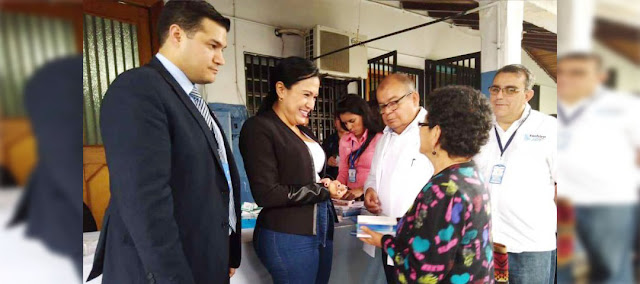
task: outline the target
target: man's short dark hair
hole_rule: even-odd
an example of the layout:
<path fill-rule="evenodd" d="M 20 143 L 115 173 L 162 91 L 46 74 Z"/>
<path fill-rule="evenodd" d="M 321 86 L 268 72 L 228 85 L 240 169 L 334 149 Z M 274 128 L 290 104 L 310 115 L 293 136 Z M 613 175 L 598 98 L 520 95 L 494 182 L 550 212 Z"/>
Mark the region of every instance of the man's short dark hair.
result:
<path fill-rule="evenodd" d="M 212 5 L 205 1 L 201 0 L 172 0 L 165 4 L 159 17 L 158 24 L 158 35 L 160 46 L 167 40 L 170 25 L 176 24 L 182 28 L 189 36 L 201 29 L 201 22 L 203 18 L 208 18 L 224 27 L 228 32 L 230 29 L 230 20 L 219 13 Z"/>
<path fill-rule="evenodd" d="M 572 52 L 558 57 L 558 62 L 565 60 L 573 60 L 590 61 L 594 61 L 596 64 L 597 70 L 601 70 L 602 68 L 602 57 L 599 55 L 594 53 L 588 52 Z"/>
<path fill-rule="evenodd" d="M 519 64 L 509 64 L 511 65 L 506 65 L 499 69 L 497 71 L 495 75 L 496 76 L 501 73 L 513 73 L 520 74 L 524 76 L 525 76 L 525 89 L 528 90 L 532 90 L 533 87 L 535 82 L 535 77 L 529 69 L 523 65 Z"/>

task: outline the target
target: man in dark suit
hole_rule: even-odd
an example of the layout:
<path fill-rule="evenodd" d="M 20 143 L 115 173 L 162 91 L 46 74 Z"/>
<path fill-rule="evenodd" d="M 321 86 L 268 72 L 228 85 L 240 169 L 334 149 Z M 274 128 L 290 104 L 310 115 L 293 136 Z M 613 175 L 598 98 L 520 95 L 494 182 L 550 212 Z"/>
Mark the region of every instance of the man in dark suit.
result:
<path fill-rule="evenodd" d="M 92 271 L 89 280 L 103 273 L 103 283 L 227 283 L 240 263 L 240 193 L 239 177 L 230 146 L 215 117 L 199 94 L 195 84 L 205 84 L 214 82 L 219 67 L 225 63 L 222 51 L 226 46 L 230 22 L 205 1 L 169 1 L 165 5 L 157 23 L 161 48 L 149 64 L 123 73 L 109 87 L 102 104 L 101 127 L 110 174 L 111 200 L 106 212 Z"/>
<path fill-rule="evenodd" d="M 73 263 L 79 278 L 82 274 L 82 256 L 80 228 L 78 221 L 82 216 L 80 191 L 83 185 L 79 176 L 82 171 L 82 143 L 79 138 L 82 134 L 81 120 L 82 96 L 82 57 L 78 55 L 57 59 L 46 64 L 36 72 L 26 85 L 24 102 L 37 143 L 38 161 L 31 174 L 27 185 L 11 221 L 11 226 L 26 222 L 26 235 L 42 241 L 50 250 L 69 257 Z"/>

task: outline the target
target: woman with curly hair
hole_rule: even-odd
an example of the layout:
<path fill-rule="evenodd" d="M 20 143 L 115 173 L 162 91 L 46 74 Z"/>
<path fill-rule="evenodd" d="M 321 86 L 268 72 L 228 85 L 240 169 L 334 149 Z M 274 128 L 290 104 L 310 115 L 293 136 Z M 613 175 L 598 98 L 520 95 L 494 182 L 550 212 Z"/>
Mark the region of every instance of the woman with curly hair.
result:
<path fill-rule="evenodd" d="M 487 141 L 492 124 L 492 112 L 488 101 L 479 91 L 463 86 L 449 86 L 437 89 L 427 96 L 428 113 L 424 122 L 420 123 L 421 152 L 428 157 L 435 169 L 435 173 L 417 196 L 412 206 L 400 220 L 397 227 L 396 236 L 384 235 L 374 232 L 365 227 L 361 227 L 372 238 L 361 238 L 364 242 L 380 247 L 392 258 L 395 269 L 396 283 L 494 283 L 489 194 L 472 159 Z"/>

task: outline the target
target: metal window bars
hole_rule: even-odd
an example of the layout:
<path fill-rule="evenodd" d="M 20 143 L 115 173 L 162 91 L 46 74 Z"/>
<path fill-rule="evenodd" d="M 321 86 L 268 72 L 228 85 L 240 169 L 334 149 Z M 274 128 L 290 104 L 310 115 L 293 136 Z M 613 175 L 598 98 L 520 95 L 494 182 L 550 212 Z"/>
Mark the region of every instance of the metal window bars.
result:
<path fill-rule="evenodd" d="M 347 94 L 347 85 L 350 81 L 326 77 L 322 77 L 319 93 L 314 110 L 310 114 L 308 127 L 314 132 L 319 141 L 323 141 L 327 137 L 335 131 L 334 122 L 334 114 L 336 110 L 338 100 Z M 270 86 L 269 75 L 282 58 L 249 53 L 245 53 L 246 103 L 247 110 L 251 116 L 257 113 L 264 99 L 268 95 Z"/>
<path fill-rule="evenodd" d="M 481 88 L 480 63 L 480 52 L 468 54 L 434 61 L 435 60 L 426 60 L 425 63 L 426 89 L 423 96 L 437 88 L 448 85 L 467 85 L 479 90 Z"/>
<path fill-rule="evenodd" d="M 364 98 L 369 101 L 376 101 L 376 97 L 375 92 L 378 86 L 385 76 L 397 72 L 397 51 L 393 51 L 388 53 L 368 60 L 368 76 L 366 89 L 366 93 Z"/>

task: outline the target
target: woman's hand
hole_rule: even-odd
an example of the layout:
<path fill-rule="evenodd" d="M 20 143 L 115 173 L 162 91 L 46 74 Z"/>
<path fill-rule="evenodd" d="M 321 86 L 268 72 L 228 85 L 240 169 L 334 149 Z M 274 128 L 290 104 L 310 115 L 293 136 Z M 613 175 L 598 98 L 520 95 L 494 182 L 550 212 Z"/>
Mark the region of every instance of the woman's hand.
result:
<path fill-rule="evenodd" d="M 336 199 L 340 199 L 343 197 L 347 190 L 346 186 L 341 184 L 339 181 L 335 180 L 333 182 L 332 180 L 328 186 L 331 196 L 331 198 Z"/>
<path fill-rule="evenodd" d="M 324 187 L 328 188 L 330 184 L 332 181 L 332 180 L 328 178 L 324 178 L 320 180 L 320 183 L 323 184 Z"/>
<path fill-rule="evenodd" d="M 342 197 L 342 199 L 347 200 L 353 200 L 358 198 L 362 196 L 363 194 L 363 188 L 353 188 L 346 191 L 348 192 Z"/>
<path fill-rule="evenodd" d="M 365 233 L 371 235 L 371 237 L 369 238 L 358 238 L 362 241 L 368 244 L 381 248 L 382 246 L 381 242 L 382 234 L 375 232 L 371 230 L 368 227 L 364 226 L 360 226 L 361 230 Z"/>

